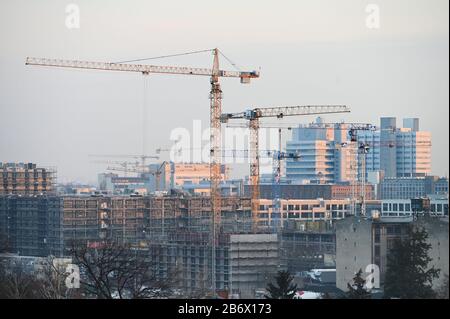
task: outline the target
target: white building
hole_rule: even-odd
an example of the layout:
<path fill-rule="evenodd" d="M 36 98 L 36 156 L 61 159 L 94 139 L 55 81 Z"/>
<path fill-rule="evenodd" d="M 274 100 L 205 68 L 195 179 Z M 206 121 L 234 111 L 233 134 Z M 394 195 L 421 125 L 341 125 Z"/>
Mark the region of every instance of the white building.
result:
<path fill-rule="evenodd" d="M 369 144 L 369 151 L 366 157 L 366 174 L 382 170 L 384 171 L 384 176 L 388 178 L 407 177 L 425 177 L 431 173 L 431 132 L 419 131 L 419 119 L 415 118 L 406 118 L 403 122 L 403 128 L 396 128 L 396 118 L 381 118 L 381 125 L 379 131 L 358 131 L 358 142 Z"/>
<path fill-rule="evenodd" d="M 323 124 L 321 118 L 317 118 L 316 122 L 305 126 L 300 125 L 293 130 L 291 141 L 287 141 L 286 148 L 287 152 L 292 152 L 300 154 L 301 158 L 296 160 L 288 159 L 286 163 L 286 175 L 288 179 L 301 183 L 330 183 L 345 182 L 353 180 L 356 176 L 356 145 L 350 145 L 348 131 L 346 124 Z"/>
<path fill-rule="evenodd" d="M 388 200 L 383 200 L 382 203 L 382 213 L 381 211 L 383 217 L 409 217 L 418 212 L 416 211 L 412 202 L 415 199 L 390 199 Z M 433 215 L 444 216 L 448 216 L 448 197 L 430 197 L 430 213 Z"/>

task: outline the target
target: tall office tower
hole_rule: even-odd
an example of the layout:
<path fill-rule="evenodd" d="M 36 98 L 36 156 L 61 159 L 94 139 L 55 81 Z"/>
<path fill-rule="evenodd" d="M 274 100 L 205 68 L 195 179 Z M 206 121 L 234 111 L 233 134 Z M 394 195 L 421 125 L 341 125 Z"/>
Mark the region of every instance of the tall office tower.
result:
<path fill-rule="evenodd" d="M 357 176 L 357 167 L 358 163 L 357 156 L 357 145 L 353 143 L 349 143 L 349 128 L 347 124 L 335 124 L 334 127 L 335 157 L 335 182 L 348 182 L 356 180 Z"/>
<path fill-rule="evenodd" d="M 407 118 L 403 119 L 403 128 L 406 128 L 411 129 L 411 130 L 416 132 L 419 131 L 419 119 L 417 118 Z"/>
<path fill-rule="evenodd" d="M 423 177 L 431 173 L 431 132 L 419 131 L 419 119 L 415 118 L 405 118 L 403 121 L 403 128 L 396 128 L 396 118 L 381 118 L 380 131 L 362 131 L 358 132 L 358 141 L 362 143 L 366 143 L 371 147 L 366 158 L 366 174 L 382 170 L 385 178 L 419 177 Z"/>
<path fill-rule="evenodd" d="M 366 176 L 368 176 L 370 172 L 375 172 L 380 171 L 380 131 L 357 131 L 357 138 L 358 142 L 368 144 L 370 149 L 366 155 Z M 361 172 L 358 173 L 361 174 Z"/>
<path fill-rule="evenodd" d="M 348 130 L 345 124 L 330 124 L 322 123 L 322 119 L 318 118 L 315 123 L 307 125 L 300 125 L 293 130 L 291 141 L 288 141 L 286 147 L 287 152 L 295 152 L 300 154 L 301 158 L 297 160 L 288 159 L 286 163 L 286 174 L 287 178 L 299 183 L 332 183 L 349 181 L 357 175 L 351 172 L 355 165 L 356 150 L 350 145 L 348 145 Z M 349 146 L 341 146 L 346 144 Z"/>
<path fill-rule="evenodd" d="M 380 167 L 384 172 L 387 178 L 397 176 L 396 163 L 396 117 L 382 117 L 380 124 Z"/>
<path fill-rule="evenodd" d="M 413 129 L 418 128 L 418 120 L 416 128 L 405 128 L 399 129 L 396 135 L 396 155 L 397 159 L 396 164 L 397 177 L 424 177 L 431 174 L 431 132 L 417 131 Z"/>

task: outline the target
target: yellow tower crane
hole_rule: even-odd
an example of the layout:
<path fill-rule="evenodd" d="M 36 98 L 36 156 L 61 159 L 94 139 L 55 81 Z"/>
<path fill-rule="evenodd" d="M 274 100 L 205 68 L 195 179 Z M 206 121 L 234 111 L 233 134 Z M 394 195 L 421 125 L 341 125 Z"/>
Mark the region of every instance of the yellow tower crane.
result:
<path fill-rule="evenodd" d="M 227 71 L 219 69 L 219 55 L 221 52 L 216 48 L 208 51 L 212 51 L 213 55 L 213 64 L 212 68 L 200 68 L 173 66 L 161 66 L 142 64 L 116 63 L 106 62 L 97 62 L 55 59 L 27 57 L 25 65 L 68 68 L 83 69 L 89 69 L 111 71 L 133 72 L 142 73 L 143 75 L 154 74 L 164 74 L 187 75 L 206 76 L 210 77 L 211 90 L 210 91 L 210 146 L 210 164 L 212 228 L 213 263 L 215 262 L 216 231 L 221 215 L 221 201 L 219 187 L 221 176 L 220 172 L 221 164 L 221 156 L 220 152 L 221 144 L 221 125 L 220 118 L 222 110 L 222 90 L 219 82 L 219 78 L 240 78 L 241 83 L 250 83 L 251 78 L 259 78 L 259 71 Z M 215 294 L 215 273 L 213 264 L 212 288 Z M 179 54 L 177 55 L 182 55 L 196 53 L 201 51 Z"/>

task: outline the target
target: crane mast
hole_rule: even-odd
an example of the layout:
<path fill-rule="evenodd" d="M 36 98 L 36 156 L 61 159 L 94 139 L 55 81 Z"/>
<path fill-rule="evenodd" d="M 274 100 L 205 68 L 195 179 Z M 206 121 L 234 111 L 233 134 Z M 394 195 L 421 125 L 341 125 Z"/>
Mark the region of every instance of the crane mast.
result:
<path fill-rule="evenodd" d="M 210 154 L 210 193 L 212 217 L 212 291 L 216 292 L 216 270 L 216 247 L 218 243 L 218 226 L 220 225 L 221 211 L 221 195 L 220 191 L 221 169 L 221 123 L 220 118 L 222 110 L 222 92 L 218 77 L 219 71 L 219 59 L 217 49 L 215 49 L 214 54 L 213 69 L 211 79 L 210 104 L 210 145 L 211 149 Z"/>

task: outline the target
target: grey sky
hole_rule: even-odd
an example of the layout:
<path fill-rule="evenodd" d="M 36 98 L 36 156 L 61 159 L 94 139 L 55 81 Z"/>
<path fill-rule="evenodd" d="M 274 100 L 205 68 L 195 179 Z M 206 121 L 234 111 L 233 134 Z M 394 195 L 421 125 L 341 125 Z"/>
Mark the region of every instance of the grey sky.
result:
<path fill-rule="evenodd" d="M 250 106 L 313 104 L 346 104 L 352 108 L 352 113 L 344 116 L 327 116 L 326 121 L 340 120 L 378 123 L 379 116 L 397 116 L 399 126 L 403 117 L 420 117 L 422 129 L 431 131 L 433 135 L 433 173 L 447 176 L 449 159 L 448 22 L 448 0 L 361 0 L 223 1 L 187 1 L 39 0 L 1 0 L 0 8 L 0 161 L 30 161 L 58 167 L 60 180 L 96 181 L 96 175 L 104 166 L 89 163 L 88 153 L 140 153 L 142 149 L 142 113 L 144 81 L 147 81 L 148 128 L 148 152 L 159 146 L 170 146 L 170 131 L 177 127 L 192 128 L 192 119 L 201 119 L 206 127 L 209 117 L 209 78 L 155 75 L 145 78 L 137 74 L 123 74 L 95 71 L 80 71 L 25 67 L 24 62 L 26 56 L 104 61 L 115 61 L 217 47 L 243 68 L 253 69 L 261 67 L 261 77 L 248 86 L 240 85 L 238 80 L 226 79 L 222 81 L 224 93 L 223 109 L 227 112 L 238 111 Z M 211 55 L 206 54 L 156 61 L 161 64 L 211 66 Z M 370 3 L 380 4 L 381 29 L 368 29 L 365 24 L 366 17 L 365 6 Z M 80 29 L 67 29 L 65 8 L 71 2 L 80 6 Z M 233 68 L 222 59 L 223 69 Z M 305 118 L 301 122 L 311 122 L 313 118 Z"/>

